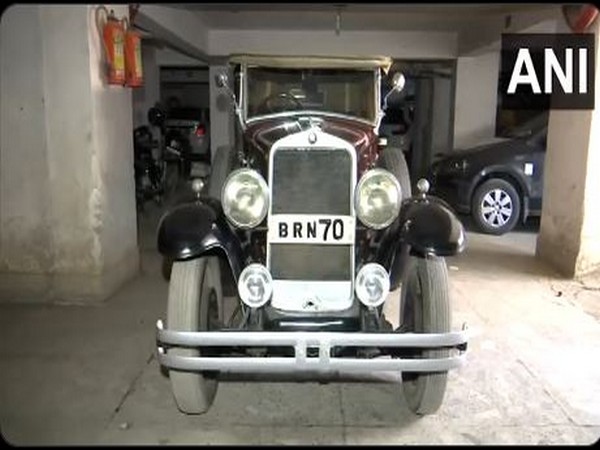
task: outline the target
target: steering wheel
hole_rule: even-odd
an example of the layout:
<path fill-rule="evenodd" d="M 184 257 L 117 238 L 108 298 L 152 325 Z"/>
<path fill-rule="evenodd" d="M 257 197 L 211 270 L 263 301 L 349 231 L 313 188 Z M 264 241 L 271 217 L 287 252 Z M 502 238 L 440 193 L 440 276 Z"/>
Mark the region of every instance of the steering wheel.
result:
<path fill-rule="evenodd" d="M 282 92 L 275 94 L 271 95 L 264 99 L 258 108 L 259 111 L 268 113 L 272 113 L 285 111 L 291 109 L 302 109 L 303 107 L 302 103 L 294 97 L 291 93 L 287 92 Z"/>

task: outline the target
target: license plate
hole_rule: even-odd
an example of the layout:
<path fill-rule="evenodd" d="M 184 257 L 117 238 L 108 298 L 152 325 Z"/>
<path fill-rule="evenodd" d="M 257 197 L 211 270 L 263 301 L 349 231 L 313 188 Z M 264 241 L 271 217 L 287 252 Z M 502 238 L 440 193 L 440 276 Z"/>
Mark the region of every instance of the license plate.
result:
<path fill-rule="evenodd" d="M 329 244 L 354 244 L 355 218 L 351 216 L 327 215 L 292 215 L 278 214 L 270 216 L 268 227 L 268 238 L 270 243 Z"/>

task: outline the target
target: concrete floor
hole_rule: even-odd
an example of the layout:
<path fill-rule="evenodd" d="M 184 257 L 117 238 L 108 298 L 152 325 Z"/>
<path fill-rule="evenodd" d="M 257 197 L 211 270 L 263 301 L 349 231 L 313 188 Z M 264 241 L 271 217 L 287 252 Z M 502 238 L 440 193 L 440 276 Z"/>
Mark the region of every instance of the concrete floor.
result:
<path fill-rule="evenodd" d="M 288 444 L 509 443 L 542 444 L 555 443 L 596 443 L 600 434 L 600 276 L 577 283 L 558 278 L 534 260 L 535 230 L 525 228 L 500 238 L 468 232 L 468 251 L 448 260 L 456 329 L 465 321 L 473 332 L 467 365 L 450 373 L 445 402 L 437 414 L 419 419 L 407 410 L 398 383 L 221 383 L 213 408 L 204 416 L 186 416 L 179 413 L 172 399 L 169 380 L 162 374 L 154 356 L 154 323 L 165 315 L 167 284 L 162 277 L 152 233 L 141 232 L 143 272 L 104 304 L 96 306 L 0 305 L 0 422 L 2 436 L 12 444 L 132 444 Z M 142 227 L 156 222 L 157 212 L 151 209 L 141 221 Z"/>

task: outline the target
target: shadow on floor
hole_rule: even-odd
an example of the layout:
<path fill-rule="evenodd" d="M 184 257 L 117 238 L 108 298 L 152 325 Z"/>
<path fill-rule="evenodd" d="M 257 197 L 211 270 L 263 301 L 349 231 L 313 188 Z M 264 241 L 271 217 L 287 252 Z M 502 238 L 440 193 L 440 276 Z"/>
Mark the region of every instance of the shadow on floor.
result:
<path fill-rule="evenodd" d="M 456 257 L 456 261 L 460 263 L 470 270 L 477 272 L 484 272 L 494 274 L 500 278 L 509 274 L 513 275 L 561 278 L 559 274 L 553 269 L 535 257 L 535 254 L 521 253 L 516 252 L 513 248 L 508 247 L 504 248 L 499 244 L 492 249 L 488 247 L 476 246 L 467 247 L 464 254 Z"/>
<path fill-rule="evenodd" d="M 512 233 L 523 233 L 536 234 L 539 232 L 540 222 L 541 217 L 530 217 L 525 223 L 519 222 L 511 232 Z M 479 233 L 483 234 L 476 225 L 471 216 L 472 215 L 460 214 L 458 216 L 462 223 L 466 231 L 471 232 Z"/>

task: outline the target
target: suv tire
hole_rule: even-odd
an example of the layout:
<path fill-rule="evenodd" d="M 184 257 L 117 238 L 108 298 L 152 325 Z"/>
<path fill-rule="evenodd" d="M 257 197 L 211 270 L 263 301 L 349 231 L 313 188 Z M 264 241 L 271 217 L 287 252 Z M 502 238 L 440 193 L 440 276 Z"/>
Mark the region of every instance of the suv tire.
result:
<path fill-rule="evenodd" d="M 472 216 L 478 228 L 483 232 L 488 234 L 501 235 L 511 231 L 516 225 L 520 216 L 521 206 L 521 200 L 518 192 L 512 184 L 504 179 L 495 178 L 486 181 L 477 188 L 473 196 L 472 205 Z"/>

